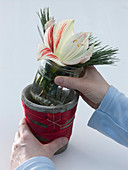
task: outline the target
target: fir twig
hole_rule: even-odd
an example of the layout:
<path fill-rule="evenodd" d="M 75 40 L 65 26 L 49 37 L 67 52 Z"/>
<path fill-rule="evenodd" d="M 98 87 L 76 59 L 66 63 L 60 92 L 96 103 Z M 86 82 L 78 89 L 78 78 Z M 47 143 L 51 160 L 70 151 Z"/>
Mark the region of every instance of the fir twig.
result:
<path fill-rule="evenodd" d="M 40 9 L 40 14 L 38 11 L 37 14 L 41 22 L 42 27 L 43 31 L 44 34 L 46 30 L 45 29 L 45 24 L 51 19 L 49 15 L 49 8 L 44 8 L 42 12 L 42 9 Z M 42 40 L 43 42 L 43 35 L 38 25 L 37 27 Z"/>
<path fill-rule="evenodd" d="M 101 47 L 101 42 L 91 35 L 89 41 L 90 42 L 89 47 L 93 44 L 94 44 L 94 51 L 92 56 L 89 61 L 86 62 L 81 64 L 77 64 L 76 67 L 86 66 L 95 65 L 107 65 L 114 64 L 114 63 L 119 61 L 119 60 L 116 55 L 118 51 L 118 48 L 112 49 L 114 48 L 112 48 L 107 45 L 103 47 Z"/>

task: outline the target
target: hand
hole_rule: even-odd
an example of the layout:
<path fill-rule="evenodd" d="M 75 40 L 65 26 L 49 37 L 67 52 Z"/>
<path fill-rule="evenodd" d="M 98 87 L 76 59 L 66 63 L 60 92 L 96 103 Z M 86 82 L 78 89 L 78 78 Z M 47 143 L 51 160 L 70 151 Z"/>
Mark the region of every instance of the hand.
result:
<path fill-rule="evenodd" d="M 95 109 L 97 109 L 99 106 L 103 98 L 108 90 L 110 86 L 109 85 L 104 79 L 101 75 L 96 69 L 94 66 L 88 66 L 90 67 L 86 67 L 84 71 L 84 76 L 80 78 L 75 78 L 71 77 L 61 76 L 56 77 L 54 81 L 55 81 L 56 84 L 61 86 L 77 90 L 81 93 L 80 94 L 86 103 L 88 104 Z"/>
<path fill-rule="evenodd" d="M 11 166 L 11 169 L 13 170 L 18 166 L 27 160 L 33 157 L 40 156 L 44 156 L 50 158 L 51 160 L 53 156 L 56 151 L 62 147 L 67 144 L 68 140 L 68 139 L 64 137 L 60 138 L 57 139 L 48 144 L 43 145 L 37 140 L 31 132 L 26 122 L 25 118 L 20 122 L 18 131 L 15 136 L 15 140 L 13 145 L 12 148 L 12 153 L 10 162 Z"/>

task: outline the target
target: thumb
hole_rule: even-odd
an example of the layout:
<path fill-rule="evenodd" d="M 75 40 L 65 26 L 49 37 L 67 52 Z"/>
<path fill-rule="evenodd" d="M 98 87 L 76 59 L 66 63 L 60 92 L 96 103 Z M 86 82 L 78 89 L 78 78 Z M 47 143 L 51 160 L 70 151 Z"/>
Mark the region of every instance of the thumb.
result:
<path fill-rule="evenodd" d="M 82 78 L 67 77 L 65 76 L 57 76 L 54 81 L 56 84 L 70 89 L 70 88 L 73 89 L 77 90 L 81 92 L 83 91 L 83 83 Z"/>
<path fill-rule="evenodd" d="M 64 137 L 63 137 L 56 139 L 48 144 L 47 145 L 47 149 L 51 152 L 51 156 L 52 155 L 57 151 L 68 143 L 68 138 Z"/>

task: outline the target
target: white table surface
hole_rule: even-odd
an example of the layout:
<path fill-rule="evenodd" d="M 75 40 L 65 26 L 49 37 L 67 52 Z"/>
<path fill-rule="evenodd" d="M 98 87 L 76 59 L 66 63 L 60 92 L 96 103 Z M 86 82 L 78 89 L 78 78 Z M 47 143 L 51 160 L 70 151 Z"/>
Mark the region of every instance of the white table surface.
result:
<path fill-rule="evenodd" d="M 9 170 L 9 162 L 11 150 L 11 146 L 13 141 L 14 135 L 17 130 L 18 123 L 23 116 L 23 111 L 20 98 L 22 89 L 33 81 L 35 74 L 40 63 L 36 61 L 37 43 L 41 41 L 36 26 L 40 23 L 36 13 L 41 8 L 50 7 L 51 14 L 55 17 L 57 22 L 63 19 L 70 18 L 75 19 L 75 32 L 86 31 L 90 31 L 100 39 L 103 43 L 103 45 L 109 44 L 111 46 L 120 48 L 118 56 L 120 58 L 120 62 L 115 65 L 117 66 L 98 66 L 97 68 L 109 83 L 112 84 L 128 96 L 128 16 L 128 0 L 63 0 L 65 1 L 57 0 L 0 0 L 0 138 L 0 170 Z M 54 160 L 57 170 L 128 170 L 128 149 L 120 145 L 96 131 L 88 127 L 87 128 L 87 123 L 94 110 L 89 107 L 80 99 L 76 115 L 72 136 L 67 151 L 60 155 L 54 157 Z"/>

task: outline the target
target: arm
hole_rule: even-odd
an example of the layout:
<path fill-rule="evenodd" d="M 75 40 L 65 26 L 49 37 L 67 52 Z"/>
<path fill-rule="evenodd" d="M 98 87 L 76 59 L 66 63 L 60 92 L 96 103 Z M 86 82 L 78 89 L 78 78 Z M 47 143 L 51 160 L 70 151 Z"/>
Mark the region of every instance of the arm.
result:
<path fill-rule="evenodd" d="M 11 167 L 12 170 L 16 169 L 17 170 L 30 170 L 31 168 L 36 170 L 37 169 L 51 170 L 55 170 L 55 167 L 51 159 L 52 159 L 53 156 L 55 152 L 68 143 L 68 139 L 64 137 L 60 138 L 57 139 L 49 143 L 44 145 L 39 142 L 34 136 L 31 132 L 24 118 L 20 123 L 19 126 L 18 132 L 16 133 L 14 143 L 12 147 L 12 151 L 10 163 Z"/>
<path fill-rule="evenodd" d="M 86 67 L 85 69 L 84 76 L 80 78 L 65 77 L 61 76 L 55 78 L 55 83 L 61 86 L 78 90 L 80 94 L 86 103 L 96 110 L 92 116 L 88 124 L 91 127 L 97 130 L 113 139 L 119 143 L 123 145 L 128 146 L 128 100 L 124 95 L 117 91 L 114 87 L 109 85 L 95 68 L 96 67 L 90 66 L 92 67 Z"/>
<path fill-rule="evenodd" d="M 106 94 L 97 110 L 94 113 L 88 123 L 89 126 L 97 130 L 107 136 L 113 139 L 119 143 L 127 147 L 128 147 L 128 98 L 126 98 L 124 94 L 121 93 L 116 89 L 112 86 L 111 86 Z"/>

